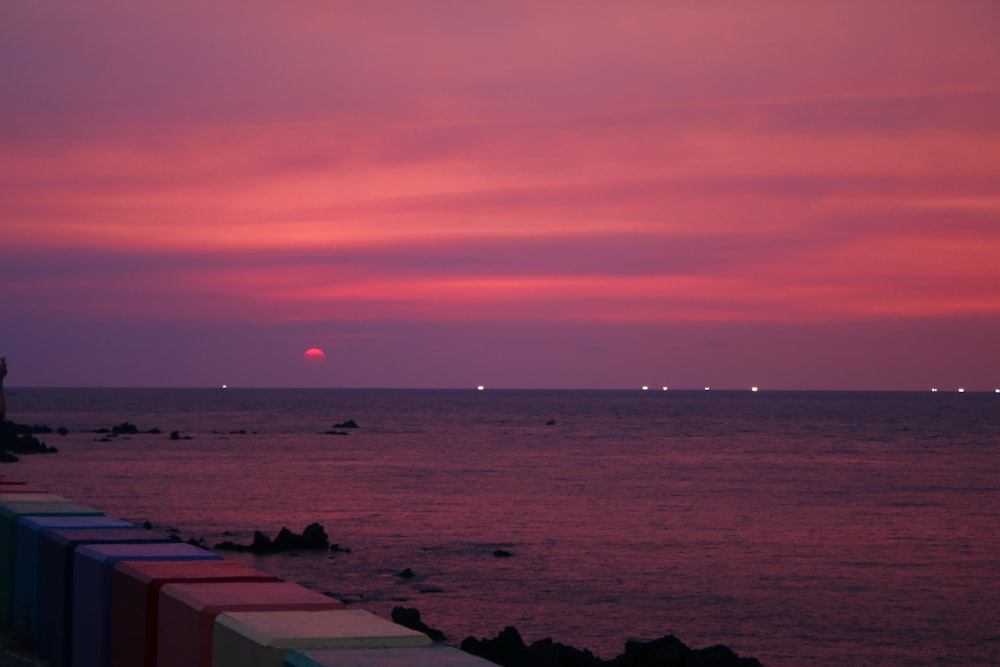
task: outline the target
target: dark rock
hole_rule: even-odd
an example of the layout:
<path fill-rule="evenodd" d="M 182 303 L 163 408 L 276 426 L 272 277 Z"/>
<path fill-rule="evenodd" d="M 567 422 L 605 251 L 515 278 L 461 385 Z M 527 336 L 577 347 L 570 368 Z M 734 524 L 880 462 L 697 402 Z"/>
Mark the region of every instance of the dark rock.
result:
<path fill-rule="evenodd" d="M 534 665 L 558 667 L 597 667 L 605 663 L 587 650 L 580 650 L 564 644 L 554 642 L 548 637 L 532 644 L 528 649 Z"/>
<path fill-rule="evenodd" d="M 1 421 L 0 426 L 0 452 L 4 453 L 0 458 L 0 462 L 14 462 L 18 460 L 17 454 L 39 454 L 56 453 L 58 450 L 37 439 L 33 434 L 52 433 L 50 428 L 38 425 L 30 426 L 7 421 Z"/>
<path fill-rule="evenodd" d="M 67 435 L 70 432 L 64 427 L 59 427 L 56 431 L 58 435 L 63 436 Z"/>
<path fill-rule="evenodd" d="M 139 432 L 137 426 L 126 421 L 116 425 L 111 428 L 111 432 L 117 435 L 124 434 L 138 434 Z"/>
<path fill-rule="evenodd" d="M 254 553 L 272 553 L 274 550 L 272 540 L 260 531 L 254 531 L 254 538 L 249 548 L 250 551 Z"/>
<path fill-rule="evenodd" d="M 460 644 L 462 650 L 505 667 L 597 667 L 605 663 L 586 650 L 582 651 L 569 646 L 553 642 L 549 639 L 541 640 L 527 647 L 515 627 L 508 626 L 493 640 L 486 639 L 480 640 L 469 637 Z"/>
<path fill-rule="evenodd" d="M 469 636 L 461 644 L 462 650 L 505 667 L 747 667 L 761 667 L 760 662 L 754 658 L 741 658 L 727 647 L 720 645 L 698 650 L 691 649 L 678 639 L 670 635 L 648 642 L 630 641 L 626 643 L 625 652 L 612 660 L 604 661 L 587 651 L 554 642 L 550 639 L 544 639 L 527 646 L 515 628 L 508 626 L 494 639 L 477 639 Z"/>
<path fill-rule="evenodd" d="M 174 430 L 169 434 L 169 439 L 173 441 L 182 440 L 192 440 L 191 436 L 181 436 L 178 430 Z"/>
<path fill-rule="evenodd" d="M 330 548 L 328 537 L 321 524 L 313 523 L 306 527 L 302 535 L 291 532 L 287 527 L 283 527 L 273 541 L 260 531 L 255 531 L 253 541 L 249 546 L 238 544 L 229 540 L 218 543 L 213 548 L 219 550 L 243 552 L 247 551 L 257 554 L 269 554 L 287 551 L 304 550 L 320 550 L 324 551 Z"/>
<path fill-rule="evenodd" d="M 346 431 L 330 430 L 322 432 L 325 435 L 332 435 L 345 436 L 349 435 Z"/>
<path fill-rule="evenodd" d="M 493 556 L 500 558 L 509 558 L 514 555 L 510 552 L 502 549 L 498 549 L 493 552 Z"/>
<path fill-rule="evenodd" d="M 518 667 L 530 665 L 527 646 L 514 626 L 508 626 L 494 639 L 476 639 L 472 637 L 468 637 L 461 642 L 460 649 L 471 654 L 505 667 Z"/>
<path fill-rule="evenodd" d="M 278 534 L 271 543 L 272 550 L 276 552 L 283 551 L 298 550 L 303 548 L 302 543 L 302 536 L 293 533 L 285 527 L 282 527 Z"/>
<path fill-rule="evenodd" d="M 630 641 L 626 643 L 625 652 L 607 663 L 611 667 L 645 667 L 653 665 L 667 667 L 762 667 L 756 658 L 741 658 L 729 648 L 721 645 L 695 650 L 690 648 L 674 636 L 668 635 L 648 642 Z"/>
<path fill-rule="evenodd" d="M 331 544 L 329 549 L 331 552 L 344 553 L 351 553 L 351 549 L 346 547 L 341 547 L 338 542 L 333 544 Z"/>
<path fill-rule="evenodd" d="M 329 546 L 329 538 L 322 525 L 315 523 L 310 523 L 304 530 L 302 536 L 303 544 L 302 548 L 309 550 L 327 550 Z"/>
<path fill-rule="evenodd" d="M 413 578 L 415 575 L 413 571 L 409 568 L 405 568 L 404 570 L 400 572 L 397 576 L 406 579 Z"/>
<path fill-rule="evenodd" d="M 393 622 L 404 627 L 426 634 L 432 641 L 439 642 L 443 641 L 447 638 L 442 631 L 429 627 L 421 620 L 419 611 L 414 608 L 394 607 L 391 613 L 391 618 Z"/>
<path fill-rule="evenodd" d="M 347 428 L 355 429 L 359 428 L 358 424 L 352 419 L 350 419 L 341 423 L 333 424 L 332 428 L 336 429 L 340 429 Z"/>

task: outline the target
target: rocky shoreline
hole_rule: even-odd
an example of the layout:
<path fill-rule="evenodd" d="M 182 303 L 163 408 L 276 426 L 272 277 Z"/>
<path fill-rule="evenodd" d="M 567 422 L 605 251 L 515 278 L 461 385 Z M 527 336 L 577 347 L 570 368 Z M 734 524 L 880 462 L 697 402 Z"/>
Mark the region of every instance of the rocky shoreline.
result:
<path fill-rule="evenodd" d="M 741 657 L 723 644 L 700 649 L 692 649 L 671 634 L 651 641 L 627 641 L 621 654 L 611 660 L 603 660 L 587 650 L 559 643 L 547 638 L 527 644 L 514 626 L 507 626 L 493 639 L 468 636 L 458 646 L 464 651 L 505 667 L 761 667 L 761 663 L 754 657 Z M 312 522 L 299 535 L 284 526 L 273 540 L 257 529 L 250 545 L 226 541 L 213 545 L 216 551 L 248 552 L 260 555 L 309 550 L 350 553 L 350 549 L 331 543 L 322 525 Z M 396 607 L 392 611 L 392 622 L 426 634 L 433 642 L 444 642 L 448 639 L 445 633 L 424 623 L 416 608 Z M 414 577 L 408 567 L 397 575 L 404 578 Z M 202 546 L 202 540 L 190 539 L 189 543 Z"/>
<path fill-rule="evenodd" d="M 761 663 L 754 657 L 741 657 L 723 644 L 701 649 L 692 649 L 671 634 L 648 642 L 626 641 L 623 653 L 609 660 L 603 660 L 586 649 L 580 649 L 553 641 L 547 637 L 527 645 L 515 627 L 507 626 L 493 639 L 466 637 L 459 645 L 462 650 L 504 667 L 760 667 Z M 271 539 L 260 531 L 255 531 L 253 542 L 247 545 L 225 540 L 211 547 L 217 551 L 249 552 L 259 555 L 308 550 L 315 550 L 350 553 L 350 549 L 331 542 L 322 525 L 313 522 L 300 534 L 283 527 L 275 538 Z M 44 454 L 58 452 L 34 436 L 53 433 L 66 434 L 64 429 L 54 431 L 46 426 L 30 426 L 4 421 L 0 423 L 0 462 L 16 462 L 19 454 Z M 445 633 L 424 624 L 417 609 L 398 607 L 392 611 L 392 620 L 398 624 L 426 634 L 435 642 L 446 642 Z M 157 429 L 142 431 L 127 421 L 108 429 L 102 429 L 96 433 L 105 437 L 109 436 L 162 433 Z M 202 540 L 191 538 L 188 542 L 201 547 Z M 507 557 L 512 554 L 504 552 L 493 555 Z M 174 531 L 167 531 L 176 539 L 181 540 Z M 348 428 L 347 424 L 337 424 L 342 428 Z"/>
<path fill-rule="evenodd" d="M 0 463 L 11 463 L 19 461 L 18 455 L 42 454 L 55 453 L 59 450 L 54 447 L 50 447 L 38 439 L 35 435 L 52 434 L 52 429 L 47 426 L 37 425 L 24 425 L 5 420 L 0 423 Z"/>

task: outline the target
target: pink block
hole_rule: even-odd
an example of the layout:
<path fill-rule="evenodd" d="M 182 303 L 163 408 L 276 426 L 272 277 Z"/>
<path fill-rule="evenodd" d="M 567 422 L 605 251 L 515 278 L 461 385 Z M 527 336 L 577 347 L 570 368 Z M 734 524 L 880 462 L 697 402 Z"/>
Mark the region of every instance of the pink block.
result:
<path fill-rule="evenodd" d="M 167 584 L 162 587 L 159 598 L 157 630 L 157 667 L 211 667 L 213 633 L 215 617 L 222 611 L 318 611 L 344 608 L 342 603 L 293 583 L 283 582 L 229 582 L 225 583 L 193 583 Z"/>
<path fill-rule="evenodd" d="M 164 585 L 172 583 L 267 582 L 280 582 L 279 578 L 234 561 L 224 560 L 203 561 L 123 561 L 116 564 L 112 573 L 111 588 L 111 620 L 110 667 L 156 667 L 158 605 L 159 593 Z"/>

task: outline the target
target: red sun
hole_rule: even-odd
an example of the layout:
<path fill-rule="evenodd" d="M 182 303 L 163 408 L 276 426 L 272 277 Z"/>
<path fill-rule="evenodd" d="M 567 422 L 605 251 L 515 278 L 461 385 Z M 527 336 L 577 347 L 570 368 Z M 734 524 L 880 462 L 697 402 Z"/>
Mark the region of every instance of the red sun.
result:
<path fill-rule="evenodd" d="M 313 364 L 319 364 L 325 361 L 325 354 L 322 349 L 313 347 L 306 350 L 304 354 L 304 359 L 306 363 Z"/>

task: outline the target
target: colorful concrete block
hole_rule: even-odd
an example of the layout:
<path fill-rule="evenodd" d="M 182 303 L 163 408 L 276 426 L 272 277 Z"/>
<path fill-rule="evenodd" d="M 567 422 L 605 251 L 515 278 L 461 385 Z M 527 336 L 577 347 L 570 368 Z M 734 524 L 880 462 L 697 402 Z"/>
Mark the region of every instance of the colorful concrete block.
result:
<path fill-rule="evenodd" d="M 493 663 L 455 648 L 446 646 L 432 646 L 434 647 L 415 648 L 361 649 L 355 650 L 339 649 L 290 652 L 285 658 L 283 667 L 495 667 Z"/>
<path fill-rule="evenodd" d="M 40 597 L 41 581 L 46 570 L 40 567 L 42 535 L 47 531 L 63 529 L 86 530 L 85 534 L 98 533 L 105 530 L 136 529 L 132 525 L 122 520 L 105 516 L 70 515 L 66 516 L 23 516 L 16 523 L 15 530 L 14 577 L 12 595 L 12 627 L 16 632 L 26 634 L 31 637 L 33 645 L 37 646 L 39 641 Z"/>
<path fill-rule="evenodd" d="M 309 612 L 287 611 L 260 612 L 254 611 L 224 612 L 216 620 L 213 640 L 212 667 L 242 667 L 249 664 L 258 667 L 282 667 L 286 655 L 295 650 L 332 649 L 414 648 L 431 645 L 431 641 L 426 635 L 390 622 L 363 610 L 340 610 Z"/>
<path fill-rule="evenodd" d="M 0 494 L 8 496 L 6 500 L 0 500 L 0 629 L 10 629 L 12 621 L 13 605 L 14 560 L 16 549 L 16 536 L 15 529 L 20 518 L 27 516 L 64 516 L 71 515 L 102 516 L 102 513 L 86 506 L 60 501 L 38 501 L 12 500 L 11 498 L 26 498 L 39 494 Z"/>
<path fill-rule="evenodd" d="M 158 612 L 157 639 L 157 667 L 211 667 L 214 622 L 219 613 L 225 611 L 283 610 L 314 611 L 343 609 L 343 603 L 293 583 L 283 582 L 227 582 L 223 583 L 168 584 L 161 589 Z"/>
<path fill-rule="evenodd" d="M 110 663 L 112 667 L 156 667 L 158 606 L 160 589 L 165 585 L 173 583 L 264 582 L 279 582 L 279 578 L 231 560 L 200 560 L 196 561 L 126 561 L 117 563 L 113 571 L 111 584 Z"/>
<path fill-rule="evenodd" d="M 209 560 L 222 559 L 216 554 L 185 543 L 165 543 L 84 545 L 76 549 L 73 558 L 72 605 L 70 629 L 70 666 L 83 667 L 106 667 L 109 663 L 111 575 L 114 565 L 120 561 L 139 560 Z"/>
<path fill-rule="evenodd" d="M 33 635 L 33 645 L 41 655 L 57 667 L 68 665 L 71 660 L 71 643 L 73 608 L 74 556 L 79 547 L 89 545 L 122 544 L 177 544 L 165 535 L 141 529 L 127 523 L 124 527 L 51 529 L 43 533 L 40 546 L 40 570 L 46 574 L 41 580 L 39 588 L 40 610 L 37 638 Z"/>

